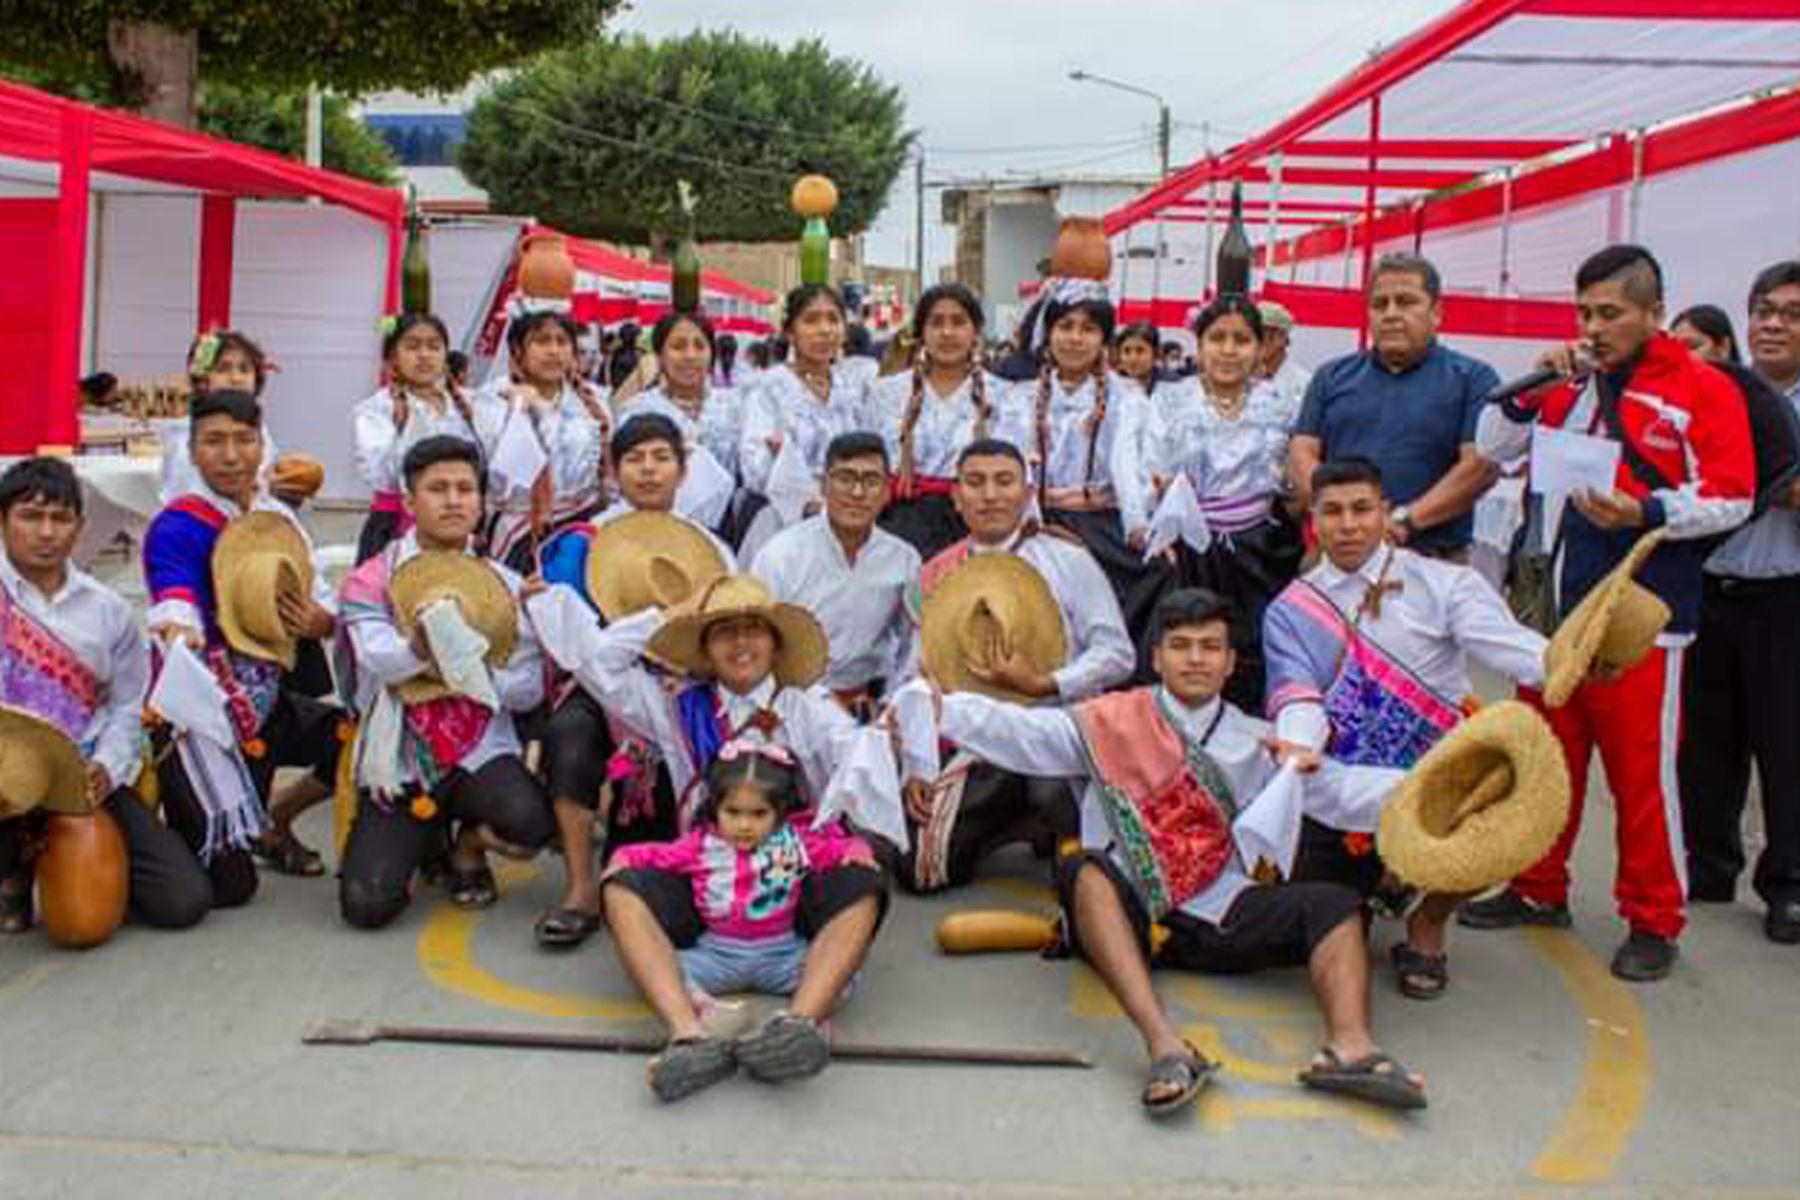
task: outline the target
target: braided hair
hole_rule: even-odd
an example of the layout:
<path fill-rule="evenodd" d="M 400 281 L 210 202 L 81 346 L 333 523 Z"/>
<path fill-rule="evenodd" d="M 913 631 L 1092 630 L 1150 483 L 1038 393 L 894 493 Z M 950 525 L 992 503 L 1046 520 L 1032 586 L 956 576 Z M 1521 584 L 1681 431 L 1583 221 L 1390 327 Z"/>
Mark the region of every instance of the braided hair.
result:
<path fill-rule="evenodd" d="M 435 331 L 448 350 L 450 341 L 446 325 L 438 316 L 427 312 L 407 311 L 396 317 L 384 334 L 381 349 L 384 362 L 391 362 L 401 340 L 410 331 L 422 325 Z M 474 426 L 472 406 L 460 387 L 447 373 L 437 386 L 473 432 Z M 403 430 L 409 415 L 407 397 L 414 389 L 390 376 L 389 393 L 392 406 L 392 421 L 397 432 Z"/>
<path fill-rule="evenodd" d="M 1101 328 L 1103 345 L 1092 367 L 1095 392 L 1093 408 L 1086 419 L 1088 444 L 1082 487 L 1086 490 L 1091 488 L 1096 464 L 1099 438 L 1108 413 L 1108 366 L 1104 343 L 1111 340 L 1116 320 L 1116 310 L 1108 300 L 1084 299 L 1068 304 L 1053 302 L 1048 305 L 1043 319 L 1046 331 L 1053 330 L 1064 318 L 1077 311 L 1085 313 Z M 1034 416 L 1040 461 L 1039 488 L 1040 507 L 1046 506 L 1051 445 L 1050 404 L 1056 366 L 1052 355 L 1045 352 L 1037 381 Z"/>
<path fill-rule="evenodd" d="M 979 347 L 979 334 L 984 324 L 984 316 L 980 303 L 969 289 L 959 283 L 934 285 L 922 295 L 914 310 L 912 324 L 913 338 L 920 348 L 912 370 L 909 396 L 902 418 L 900 433 L 900 461 L 898 475 L 898 494 L 901 499 L 911 499 L 916 468 L 915 447 L 916 426 L 923 413 L 928 356 L 923 347 L 925 326 L 933 309 L 941 303 L 952 303 L 962 308 L 977 329 L 978 341 L 970 360 L 969 375 L 972 401 L 976 414 L 973 437 L 977 442 L 988 437 L 993 415 L 992 403 L 987 394 L 984 368 Z"/>

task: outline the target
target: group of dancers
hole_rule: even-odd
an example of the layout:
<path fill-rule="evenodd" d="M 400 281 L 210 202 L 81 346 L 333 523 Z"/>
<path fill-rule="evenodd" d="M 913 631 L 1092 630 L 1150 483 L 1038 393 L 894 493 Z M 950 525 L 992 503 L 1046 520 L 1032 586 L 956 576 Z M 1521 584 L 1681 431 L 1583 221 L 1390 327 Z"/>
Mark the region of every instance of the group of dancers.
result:
<path fill-rule="evenodd" d="M 1324 1015 L 1324 1040 L 1300 1082 L 1395 1108 L 1423 1107 L 1425 1080 L 1376 1044 L 1369 1022 L 1369 912 L 1403 922 L 1389 956 L 1402 994 L 1432 1000 L 1448 989 L 1447 923 L 1473 891 L 1458 875 L 1387 870 L 1384 818 L 1426 757 L 1458 738 L 1541 759 L 1546 729 L 1472 719 L 1470 663 L 1495 671 L 1556 722 L 1646 668 L 1618 661 L 1609 606 L 1561 656 L 1469 567 L 1397 545 L 1380 467 L 1365 457 L 1328 458 L 1296 489 L 1287 453 L 1299 396 L 1262 371 L 1267 312 L 1240 295 L 1219 296 L 1197 314 L 1198 374 L 1145 388 L 1112 366 L 1116 311 L 1104 282 L 1057 263 L 1019 337 L 1032 371 L 990 372 L 980 300 L 954 283 L 927 289 L 911 317 L 916 361 L 894 374 L 842 356 L 847 312 L 832 287 L 806 284 L 787 296 L 782 330 L 792 355 L 734 392 L 712 384 L 713 327 L 700 312 L 670 312 L 653 329 L 654 382 L 627 398 L 605 395 L 576 375 L 577 329 L 559 304 L 526 300 L 510 318 L 503 378 L 471 394 L 449 376 L 449 332 L 430 313 L 402 313 L 384 330 L 384 386 L 355 407 L 355 462 L 373 496 L 349 577 L 331 589 L 302 514 L 321 477 L 302 455 L 277 456 L 264 431 L 262 351 L 242 333 L 214 332 L 196 342 L 188 435 L 143 548 L 147 638 L 128 604 L 72 563 L 83 497 L 66 461 L 29 458 L 0 476 L 0 621 L 8 649 L 0 697 L 0 922 L 32 925 L 32 865 L 58 821 L 106 820 L 120 832 L 130 909 L 143 924 L 180 928 L 254 896 L 259 868 L 320 875 L 325 859 L 293 832 L 299 814 L 336 795 L 339 912 L 357 929 L 394 923 L 424 887 L 467 909 L 496 903 L 493 857 L 561 856 L 563 892 L 534 928 L 544 947 L 578 947 L 602 929 L 669 1033 L 648 1074 L 657 1096 L 672 1101 L 743 1070 L 768 1082 L 815 1076 L 830 1060 L 827 1018 L 853 985 L 891 896 L 967 885 L 1007 845 L 1038 856 L 1062 903 L 1055 949 L 1089 961 L 1143 1035 L 1151 1065 L 1140 1102 L 1157 1116 L 1190 1104 L 1218 1068 L 1179 1034 L 1150 986 L 1153 966 L 1224 972 L 1303 964 Z M 1563 613 L 1597 590 L 1664 586 L 1685 524 L 1716 520 L 1715 445 L 1656 454 L 1663 485 L 1626 498 L 1665 535 L 1609 576 L 1635 540 L 1622 517 L 1564 586 Z M 1493 408 L 1493 440 L 1529 438 L 1534 420 L 1571 426 L 1582 401 L 1554 394 Z M 1715 386 L 1651 330 L 1606 372 L 1666 371 L 1683 386 Z M 732 1031 L 733 992 L 787 997 L 769 1021 Z M 1485 887 L 1570 838 L 1558 807 L 1548 832 Z M 1630 262 L 1589 282 L 1647 306 Z M 1506 891 L 1501 900 L 1541 923 L 1555 903 Z M 1590 535 L 1565 526 L 1567 564 Z M 1486 852 L 1518 855 L 1502 830 Z"/>

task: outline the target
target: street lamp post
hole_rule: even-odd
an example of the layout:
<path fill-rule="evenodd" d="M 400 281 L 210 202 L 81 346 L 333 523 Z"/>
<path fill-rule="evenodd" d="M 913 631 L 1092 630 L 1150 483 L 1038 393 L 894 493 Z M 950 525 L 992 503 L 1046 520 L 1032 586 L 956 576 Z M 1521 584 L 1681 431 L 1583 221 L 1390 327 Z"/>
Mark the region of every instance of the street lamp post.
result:
<path fill-rule="evenodd" d="M 1168 104 L 1160 94 L 1128 83 L 1082 70 L 1078 69 L 1069 72 L 1069 78 L 1076 82 L 1086 82 L 1144 97 L 1154 101 L 1158 108 L 1157 134 L 1159 158 L 1159 181 L 1166 181 L 1170 173 L 1171 139 L 1171 116 Z M 1160 277 L 1164 246 L 1163 223 L 1159 217 L 1156 225 L 1153 252 L 1151 311 L 1154 320 L 1155 304 L 1160 295 Z M 1126 298 L 1121 295 L 1121 306 Z"/>

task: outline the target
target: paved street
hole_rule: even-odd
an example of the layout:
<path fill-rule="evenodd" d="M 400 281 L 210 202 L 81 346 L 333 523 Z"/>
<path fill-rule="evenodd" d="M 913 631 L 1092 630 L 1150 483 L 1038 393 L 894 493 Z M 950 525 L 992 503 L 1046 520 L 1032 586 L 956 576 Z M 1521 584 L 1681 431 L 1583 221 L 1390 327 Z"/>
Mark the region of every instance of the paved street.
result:
<path fill-rule="evenodd" d="M 1600 802 L 1581 843 L 1574 933 L 1456 933 L 1451 996 L 1431 1005 L 1400 999 L 1386 970 L 1377 974 L 1376 1031 L 1392 1051 L 1429 1075 L 1432 1109 L 1410 1119 L 1305 1094 L 1291 1080 L 1320 1033 L 1301 972 L 1228 980 L 1165 975 L 1160 983 L 1194 1040 L 1227 1067 L 1194 1116 L 1155 1126 L 1137 1110 L 1144 1065 L 1134 1034 L 1083 967 L 1020 956 L 951 960 L 936 955 L 930 929 L 942 914 L 963 907 L 1047 907 L 1036 864 L 1016 858 L 1003 877 L 947 900 L 898 900 L 838 1032 L 855 1040 L 1071 1049 L 1093 1056 L 1089 1071 L 838 1064 L 818 1081 L 776 1090 L 739 1079 L 669 1109 L 643 1086 L 642 1059 L 571 1053 L 381 1045 L 358 1049 L 303 1047 L 302 1030 L 324 1016 L 542 1030 L 653 1032 L 604 936 L 574 955 L 551 956 L 532 945 L 530 923 L 557 892 L 552 862 L 510 869 L 497 907 L 468 916 L 430 893 L 392 929 L 368 935 L 337 922 L 333 881 L 267 877 L 255 904 L 176 935 L 127 926 L 110 945 L 85 955 L 51 950 L 40 933 L 0 941 L 0 1197 L 265 1198 L 851 1196 L 1565 1196 L 1792 1196 L 1800 1193 L 1799 1026 L 1800 950 L 1769 946 L 1750 904 L 1699 909 L 1673 978 L 1642 990 L 1615 983 L 1603 966 L 1621 933 L 1608 904 L 1610 807 Z M 316 810 L 301 831 L 315 846 L 329 843 L 327 813 Z M 1381 955 L 1395 928 L 1377 926 Z"/>

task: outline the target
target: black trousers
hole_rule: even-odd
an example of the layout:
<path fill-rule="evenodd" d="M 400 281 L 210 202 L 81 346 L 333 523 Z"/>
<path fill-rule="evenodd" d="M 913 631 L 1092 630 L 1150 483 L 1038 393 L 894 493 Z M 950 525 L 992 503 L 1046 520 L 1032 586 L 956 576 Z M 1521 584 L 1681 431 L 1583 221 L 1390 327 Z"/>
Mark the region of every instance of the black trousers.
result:
<path fill-rule="evenodd" d="M 1066 780 L 1016 775 L 984 762 L 971 768 L 956 821 L 951 830 L 947 852 L 945 889 L 972 883 L 984 858 L 1005 844 L 1045 835 L 1058 843 L 1079 833 L 1079 819 L 1075 791 Z M 912 849 L 900 856 L 884 840 L 876 839 L 875 844 L 903 888 L 912 893 L 943 889 L 921 887 L 917 874 L 919 828 L 908 820 Z"/>
<path fill-rule="evenodd" d="M 1800 576 L 1760 582 L 1707 577 L 1700 632 L 1686 664 L 1683 704 L 1685 727 L 1679 754 L 1679 777 L 1690 895 L 1701 900 L 1730 900 L 1746 860 L 1741 829 L 1752 761 L 1760 784 L 1767 843 L 1752 876 L 1756 892 L 1770 907 L 1800 896 Z"/>
<path fill-rule="evenodd" d="M 147 925 L 163 928 L 186 928 L 198 923 L 215 904 L 212 882 L 182 838 L 152 813 L 133 788 L 117 787 L 102 805 L 118 826 L 125 842 L 128 860 L 128 893 L 131 916 Z M 24 857 L 26 844 L 42 830 L 48 814 L 34 812 L 0 823 L 0 880 L 24 877 L 29 866 Z"/>
<path fill-rule="evenodd" d="M 548 796 L 515 755 L 505 754 L 491 760 L 472 773 L 456 770 L 432 793 L 439 810 L 430 820 L 417 819 L 403 799 L 384 809 L 366 794 L 360 796 L 356 816 L 348 837 L 339 874 L 340 911 L 345 922 L 359 928 L 380 928 L 392 922 L 409 906 L 414 872 L 433 850 L 441 846 L 447 823 L 454 819 L 465 825 L 484 825 L 505 842 L 532 850 L 541 849 L 556 832 Z"/>
<path fill-rule="evenodd" d="M 540 774 L 551 799 L 572 801 L 597 813 L 609 762 L 617 749 L 602 708 L 587 692 L 577 689 L 551 711 L 541 710 L 522 724 L 522 736 L 528 741 L 538 741 L 541 747 Z M 621 802 L 628 788 L 637 784 L 620 781 L 613 783 L 614 796 L 605 831 L 605 844 L 608 857 L 617 847 L 638 842 L 674 840 L 679 834 L 677 804 L 666 766 L 658 762 L 649 811 Z"/>

